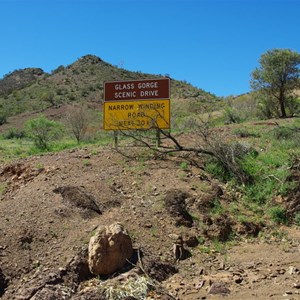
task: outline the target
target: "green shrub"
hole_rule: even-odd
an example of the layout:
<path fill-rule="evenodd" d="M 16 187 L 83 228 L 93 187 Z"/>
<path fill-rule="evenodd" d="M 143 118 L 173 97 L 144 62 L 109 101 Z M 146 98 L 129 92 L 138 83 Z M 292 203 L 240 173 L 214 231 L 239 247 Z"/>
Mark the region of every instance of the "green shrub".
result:
<path fill-rule="evenodd" d="M 224 213 L 224 208 L 221 203 L 219 198 L 217 197 L 213 199 L 212 204 L 211 213 L 215 215 L 220 215 Z"/>
<path fill-rule="evenodd" d="M 176 124 L 179 129 L 187 132 L 193 130 L 198 129 L 199 127 L 199 123 L 198 125 L 197 119 L 196 117 L 192 115 L 192 116 L 183 117 L 181 118 L 177 118 L 177 124 Z M 174 125 L 175 127 L 175 124 Z"/>
<path fill-rule="evenodd" d="M 265 152 L 261 153 L 257 158 L 247 157 L 243 162 L 245 170 L 251 175 L 254 180 L 252 184 L 244 187 L 243 192 L 247 201 L 254 202 L 261 205 L 267 203 L 267 201 L 277 195 L 286 195 L 288 191 L 292 188 L 292 183 L 286 180 L 290 173 L 288 167 L 287 168 L 289 156 L 285 153 L 278 147 L 276 148 L 274 147 Z"/>
<path fill-rule="evenodd" d="M 29 120 L 25 123 L 25 127 L 29 137 L 34 141 L 35 146 L 39 149 L 44 150 L 48 150 L 50 145 L 51 140 L 52 141 L 57 140 L 61 137 L 62 133 L 62 125 L 58 122 L 51 120 L 47 119 L 45 116 L 41 116 L 34 119 Z"/>
<path fill-rule="evenodd" d="M 285 224 L 287 223 L 287 219 L 286 210 L 281 206 L 275 206 L 271 208 L 270 207 L 269 211 L 268 211 L 271 218 L 275 223 L 280 224 Z"/>
<path fill-rule="evenodd" d="M 210 174 L 224 182 L 225 182 L 229 181 L 232 177 L 230 175 L 219 161 L 213 158 L 211 158 L 206 162 L 205 169 L 205 170 Z"/>
<path fill-rule="evenodd" d="M 225 124 L 237 123 L 241 123 L 242 122 L 242 118 L 236 109 L 232 108 L 234 107 L 227 106 L 226 108 L 225 106 L 224 112 L 225 120 Z"/>
<path fill-rule="evenodd" d="M 6 123 L 7 123 L 7 118 L 6 114 L 1 112 L 0 115 L 0 125 L 2 125 Z"/>
<path fill-rule="evenodd" d="M 258 154 L 256 150 L 248 144 L 244 143 L 234 142 L 236 143 L 223 143 L 218 141 L 213 144 L 212 150 L 214 158 L 209 159 L 206 165 L 206 170 L 220 179 L 224 181 L 228 181 L 234 179 L 238 182 L 243 184 L 247 184 L 251 183 L 253 179 L 251 174 L 245 166 L 244 162 L 247 157 L 251 157 L 255 158 Z"/>
<path fill-rule="evenodd" d="M 65 70 L 65 67 L 62 65 L 60 65 L 60 66 L 53 70 L 51 73 L 54 74 L 61 72 Z"/>
<path fill-rule="evenodd" d="M 188 163 L 186 162 L 181 162 L 180 164 L 180 168 L 185 171 L 188 170 Z"/>
<path fill-rule="evenodd" d="M 297 133 L 295 129 L 296 128 L 292 128 L 285 126 L 279 126 L 275 128 L 272 131 L 273 134 L 276 139 L 284 140 L 293 139 Z"/>
<path fill-rule="evenodd" d="M 245 195 L 247 200 L 258 204 L 261 205 L 265 204 L 267 201 L 277 194 L 278 194 L 278 185 L 279 185 L 278 181 L 273 178 L 269 178 L 264 180 L 260 180 L 260 182 L 256 182 L 251 185 L 245 187 Z"/>
<path fill-rule="evenodd" d="M 249 129 L 243 128 L 239 128 L 233 131 L 233 133 L 237 136 L 242 138 L 253 137 L 257 138 L 260 137 L 260 134 L 252 131 L 247 130 Z"/>
<path fill-rule="evenodd" d="M 298 226 L 300 227 L 300 212 L 297 212 L 294 216 L 294 223 Z"/>
<path fill-rule="evenodd" d="M 286 107 L 288 111 L 291 116 L 299 116 L 300 112 L 300 97 L 294 98 L 296 97 L 290 97 L 286 104 Z"/>
<path fill-rule="evenodd" d="M 13 139 L 15 138 L 20 139 L 25 137 L 26 135 L 24 130 L 19 129 L 12 127 L 13 128 L 9 128 L 3 135 L 4 138 L 7 139 Z"/>

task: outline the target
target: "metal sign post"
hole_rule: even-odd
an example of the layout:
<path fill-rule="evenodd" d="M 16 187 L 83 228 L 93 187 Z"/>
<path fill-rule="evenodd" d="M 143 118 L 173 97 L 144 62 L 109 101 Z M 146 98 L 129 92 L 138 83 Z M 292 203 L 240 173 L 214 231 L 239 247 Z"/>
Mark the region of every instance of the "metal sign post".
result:
<path fill-rule="evenodd" d="M 157 128 L 156 131 L 156 148 L 159 148 L 161 145 L 161 137 L 160 133 L 161 133 L 159 128 Z"/>
<path fill-rule="evenodd" d="M 114 130 L 113 133 L 113 145 L 114 149 L 118 150 L 118 131 Z"/>

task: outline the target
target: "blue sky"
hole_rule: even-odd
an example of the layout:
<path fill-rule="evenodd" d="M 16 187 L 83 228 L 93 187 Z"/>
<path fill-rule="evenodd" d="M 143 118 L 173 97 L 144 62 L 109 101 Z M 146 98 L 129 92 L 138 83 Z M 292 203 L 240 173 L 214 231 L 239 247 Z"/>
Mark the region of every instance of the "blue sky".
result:
<path fill-rule="evenodd" d="M 66 66 L 86 54 L 93 54 L 112 64 L 129 70 L 155 74 L 168 74 L 173 78 L 186 81 L 196 86 L 219 96 L 238 95 L 249 91 L 250 74 L 257 65 L 259 57 L 269 49 L 280 48 L 287 48 L 300 52 L 299 30 L 300 26 L 300 0 L 294 0 L 109 0 L 0 0 L 0 77 L 14 70 L 27 67 L 39 67 L 49 73 L 60 65 Z"/>

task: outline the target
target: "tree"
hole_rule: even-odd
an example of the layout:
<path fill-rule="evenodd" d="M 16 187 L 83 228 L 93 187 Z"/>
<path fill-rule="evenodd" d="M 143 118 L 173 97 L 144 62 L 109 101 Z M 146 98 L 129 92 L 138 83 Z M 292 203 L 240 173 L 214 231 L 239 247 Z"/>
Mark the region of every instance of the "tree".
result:
<path fill-rule="evenodd" d="M 45 93 L 44 91 L 40 97 L 41 101 L 50 103 L 52 105 L 50 106 L 55 106 L 54 95 L 51 91 L 45 91 Z"/>
<path fill-rule="evenodd" d="M 89 117 L 87 109 L 84 105 L 78 105 L 76 106 L 72 106 L 69 110 L 67 114 L 67 121 L 70 127 L 72 132 L 76 139 L 78 144 L 80 143 L 80 142 L 84 137 L 87 130 L 89 121 Z"/>
<path fill-rule="evenodd" d="M 202 168 L 198 163 L 200 157 L 200 161 L 208 160 L 210 157 L 219 166 L 221 170 L 219 173 L 223 173 L 220 177 L 227 178 L 234 177 L 240 184 L 248 184 L 253 181 L 253 177 L 244 166 L 244 159 L 248 156 L 256 157 L 257 153 L 252 147 L 238 142 L 232 143 L 223 142 L 219 135 L 218 137 L 215 132 L 208 127 L 209 119 L 204 123 L 200 120 L 199 126 L 194 133 L 196 134 L 196 143 L 192 146 L 183 145 L 169 130 L 164 130 L 157 128 L 163 140 L 168 142 L 164 144 L 161 143 L 158 148 L 154 143 L 153 140 L 147 130 L 128 131 L 120 129 L 118 132 L 124 136 L 129 137 L 139 144 L 142 145 L 151 150 L 156 158 L 163 157 L 171 153 L 181 153 L 181 157 L 191 162 L 198 167 Z M 138 159 L 130 149 L 130 154 L 127 154 L 118 149 L 116 150 L 128 158 Z"/>
<path fill-rule="evenodd" d="M 257 91 L 270 100 L 270 102 L 275 100 L 278 105 L 279 116 L 283 118 L 287 117 L 287 112 L 286 110 L 288 102 L 294 101 L 296 96 L 292 94 L 296 89 L 300 87 L 299 74 L 300 76 L 300 54 L 289 49 L 274 49 L 268 51 L 262 55 L 259 61 L 260 66 L 252 72 L 252 78 L 250 83 L 253 90 Z"/>
<path fill-rule="evenodd" d="M 62 127 L 60 123 L 52 120 L 47 119 L 46 117 L 42 115 L 43 116 L 37 117 L 38 118 L 28 120 L 25 125 L 28 134 L 33 140 L 36 147 L 43 150 L 49 149 L 49 145 L 50 141 L 57 139 L 61 136 L 62 132 Z"/>

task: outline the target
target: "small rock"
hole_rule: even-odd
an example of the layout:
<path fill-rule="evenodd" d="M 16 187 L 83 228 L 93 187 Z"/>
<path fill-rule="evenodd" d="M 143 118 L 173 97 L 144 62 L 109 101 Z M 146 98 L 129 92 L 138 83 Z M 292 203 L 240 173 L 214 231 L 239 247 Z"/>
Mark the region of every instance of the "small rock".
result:
<path fill-rule="evenodd" d="M 173 251 L 174 257 L 176 261 L 183 260 L 187 258 L 189 254 L 188 250 L 185 249 L 183 244 L 183 240 L 181 236 L 180 235 L 173 245 Z"/>
<path fill-rule="evenodd" d="M 294 283 L 293 287 L 297 289 L 299 289 L 300 287 L 300 283 L 299 282 L 295 282 L 297 283 Z"/>
<path fill-rule="evenodd" d="M 292 295 L 294 293 L 290 291 L 286 291 L 283 295 L 285 297 L 289 295 Z"/>
<path fill-rule="evenodd" d="M 205 284 L 205 280 L 201 280 L 195 287 L 197 289 L 201 289 L 204 285 Z"/>
<path fill-rule="evenodd" d="M 170 234 L 168 235 L 170 239 L 171 238 L 173 241 L 174 239 L 174 242 L 178 239 L 179 235 L 177 234 Z"/>
<path fill-rule="evenodd" d="M 222 262 L 220 262 L 219 268 L 220 270 L 224 270 L 225 268 L 225 264 L 223 260 Z"/>
<path fill-rule="evenodd" d="M 225 285 L 225 283 L 221 282 L 214 282 L 211 286 L 208 292 L 208 294 L 229 294 L 230 292 L 230 291 Z"/>
<path fill-rule="evenodd" d="M 239 284 L 243 281 L 243 277 L 238 275 L 234 275 L 233 279 L 235 283 Z"/>
<path fill-rule="evenodd" d="M 299 272 L 299 271 L 296 267 L 292 266 L 290 266 L 287 272 L 288 272 L 288 274 L 292 275 L 300 273 Z"/>

